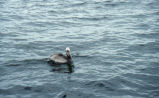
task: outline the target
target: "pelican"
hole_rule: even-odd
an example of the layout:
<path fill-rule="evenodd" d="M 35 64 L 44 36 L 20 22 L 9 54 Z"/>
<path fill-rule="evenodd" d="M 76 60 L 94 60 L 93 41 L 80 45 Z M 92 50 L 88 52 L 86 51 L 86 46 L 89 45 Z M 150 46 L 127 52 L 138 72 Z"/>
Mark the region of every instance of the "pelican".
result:
<path fill-rule="evenodd" d="M 55 65 L 66 64 L 72 64 L 72 57 L 70 52 L 70 48 L 68 47 L 64 50 L 66 51 L 66 55 L 60 54 L 62 53 L 54 54 L 51 56 L 50 55 L 49 61 L 50 63 Z"/>

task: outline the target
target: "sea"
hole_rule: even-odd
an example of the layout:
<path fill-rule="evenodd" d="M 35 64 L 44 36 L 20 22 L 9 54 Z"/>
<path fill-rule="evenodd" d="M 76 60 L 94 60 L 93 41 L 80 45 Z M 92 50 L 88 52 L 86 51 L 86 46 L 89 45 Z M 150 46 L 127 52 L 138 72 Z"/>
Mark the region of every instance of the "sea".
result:
<path fill-rule="evenodd" d="M 159 98 L 159 0 L 0 0 L 0 98 Z M 56 65 L 56 66 L 48 64 L 48 59 L 52 54 L 61 53 L 65 54 L 65 48 L 70 47 L 74 67 L 70 73 L 67 65 Z"/>

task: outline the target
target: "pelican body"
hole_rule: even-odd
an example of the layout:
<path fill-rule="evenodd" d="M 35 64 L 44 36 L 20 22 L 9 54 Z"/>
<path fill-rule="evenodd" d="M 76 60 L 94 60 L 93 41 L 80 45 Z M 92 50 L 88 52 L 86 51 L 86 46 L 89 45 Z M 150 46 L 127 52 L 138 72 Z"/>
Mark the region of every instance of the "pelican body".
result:
<path fill-rule="evenodd" d="M 70 49 L 68 46 L 66 49 L 66 56 L 60 53 L 52 55 L 49 59 L 49 63 L 56 65 L 65 64 L 71 64 L 72 62 L 72 58 L 70 53 Z"/>

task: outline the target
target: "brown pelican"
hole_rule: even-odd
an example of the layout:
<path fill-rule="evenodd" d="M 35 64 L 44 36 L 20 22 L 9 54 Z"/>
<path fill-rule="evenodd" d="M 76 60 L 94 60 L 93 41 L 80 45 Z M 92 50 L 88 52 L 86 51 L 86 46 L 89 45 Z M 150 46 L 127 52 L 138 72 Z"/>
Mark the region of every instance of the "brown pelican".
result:
<path fill-rule="evenodd" d="M 72 64 L 72 57 L 70 53 L 70 49 L 68 46 L 66 49 L 66 56 L 60 53 L 52 55 L 49 59 L 49 63 L 56 65 L 65 64 Z"/>

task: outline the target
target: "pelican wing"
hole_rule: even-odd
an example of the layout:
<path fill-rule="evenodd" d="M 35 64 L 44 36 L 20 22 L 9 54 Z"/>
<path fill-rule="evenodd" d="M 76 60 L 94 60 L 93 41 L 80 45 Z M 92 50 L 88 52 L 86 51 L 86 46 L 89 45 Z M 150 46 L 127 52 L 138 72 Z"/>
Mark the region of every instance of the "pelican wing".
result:
<path fill-rule="evenodd" d="M 66 57 L 64 55 L 60 54 L 54 54 L 56 55 L 52 55 L 50 58 L 50 60 L 53 60 L 54 62 L 61 63 L 66 63 L 67 61 Z"/>

